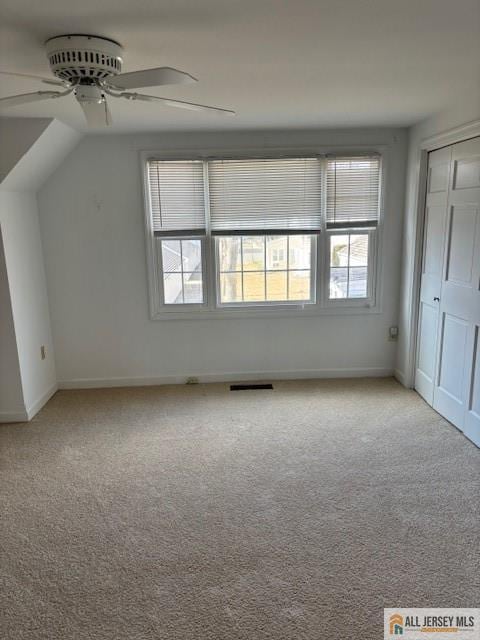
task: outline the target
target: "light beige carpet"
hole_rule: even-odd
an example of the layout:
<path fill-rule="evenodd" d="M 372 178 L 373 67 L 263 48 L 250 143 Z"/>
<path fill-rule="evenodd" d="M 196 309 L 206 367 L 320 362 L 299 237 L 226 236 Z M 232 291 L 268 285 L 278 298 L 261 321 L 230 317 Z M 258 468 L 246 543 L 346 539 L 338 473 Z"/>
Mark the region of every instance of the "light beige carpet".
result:
<path fill-rule="evenodd" d="M 73 391 L 60 391 L 30 424 L 0 426 L 1 570 L 1 640 L 209 640 L 322 640 L 381 639 L 384 606 L 480 606 L 480 451 L 419 398 L 390 379 L 322 381 L 276 382 L 274 391 L 230 392 L 227 385 Z"/>

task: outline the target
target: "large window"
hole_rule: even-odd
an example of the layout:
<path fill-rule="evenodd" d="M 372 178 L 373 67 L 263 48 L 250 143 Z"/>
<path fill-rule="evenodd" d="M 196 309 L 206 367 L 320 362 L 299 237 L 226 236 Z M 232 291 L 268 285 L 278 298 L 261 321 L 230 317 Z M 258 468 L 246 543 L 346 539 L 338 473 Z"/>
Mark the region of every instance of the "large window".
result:
<path fill-rule="evenodd" d="M 376 232 L 380 217 L 380 156 L 357 156 L 353 157 L 322 157 L 191 160 L 167 160 L 149 159 L 146 164 L 147 220 L 153 273 L 151 277 L 153 312 L 197 309 L 201 312 L 247 308 L 313 308 L 341 306 L 371 307 L 375 294 L 374 271 L 377 242 Z"/>

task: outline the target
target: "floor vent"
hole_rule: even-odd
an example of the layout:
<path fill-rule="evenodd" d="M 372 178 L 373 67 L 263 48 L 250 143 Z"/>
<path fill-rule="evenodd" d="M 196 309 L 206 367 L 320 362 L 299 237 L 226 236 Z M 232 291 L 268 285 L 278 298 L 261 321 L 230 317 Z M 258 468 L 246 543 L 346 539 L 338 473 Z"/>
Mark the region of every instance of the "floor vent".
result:
<path fill-rule="evenodd" d="M 269 383 L 270 384 L 236 384 L 230 385 L 230 390 L 233 391 L 256 390 L 273 390 L 273 385 Z"/>

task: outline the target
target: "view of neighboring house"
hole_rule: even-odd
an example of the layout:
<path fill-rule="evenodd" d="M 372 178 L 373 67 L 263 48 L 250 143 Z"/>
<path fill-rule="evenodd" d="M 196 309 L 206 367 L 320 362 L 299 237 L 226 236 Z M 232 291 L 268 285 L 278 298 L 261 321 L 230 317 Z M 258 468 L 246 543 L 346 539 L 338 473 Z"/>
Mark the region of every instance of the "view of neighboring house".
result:
<path fill-rule="evenodd" d="M 367 295 L 368 240 L 368 235 L 364 234 L 336 235 L 332 236 L 330 271 L 331 275 L 330 284 L 330 298 L 361 298 Z"/>
<path fill-rule="evenodd" d="M 191 240 L 166 240 L 162 241 L 163 282 L 165 299 L 171 304 L 179 304 L 185 302 L 202 302 L 201 267 L 201 245 L 200 240 L 193 239 Z"/>

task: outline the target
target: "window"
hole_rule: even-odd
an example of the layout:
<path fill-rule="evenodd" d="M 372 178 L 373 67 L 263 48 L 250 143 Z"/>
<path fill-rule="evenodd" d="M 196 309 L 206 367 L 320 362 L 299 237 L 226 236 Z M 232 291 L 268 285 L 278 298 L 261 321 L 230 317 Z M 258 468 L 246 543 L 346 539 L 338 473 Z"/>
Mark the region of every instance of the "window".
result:
<path fill-rule="evenodd" d="M 204 304 L 203 249 L 203 240 L 206 230 L 203 166 L 202 161 L 170 161 L 168 162 L 149 162 L 148 167 L 148 175 L 152 228 L 156 246 L 161 294 L 164 305 L 200 305 Z"/>
<path fill-rule="evenodd" d="M 380 212 L 379 198 L 381 165 L 379 156 L 258 158 L 249 159 L 167 160 L 148 159 L 146 165 L 147 224 L 151 259 L 156 268 L 150 272 L 152 312 L 193 309 L 208 312 L 249 307 L 320 308 L 324 306 L 370 306 L 374 297 L 374 268 Z"/>
<path fill-rule="evenodd" d="M 327 202 L 326 207 L 328 250 L 328 297 L 329 301 L 348 300 L 352 301 L 372 299 L 373 294 L 373 271 L 371 258 L 380 212 L 379 190 L 380 186 L 380 157 L 336 157 L 327 159 Z"/>
<path fill-rule="evenodd" d="M 218 282 L 219 301 L 220 305 L 247 303 L 290 302 L 313 302 L 312 285 L 312 258 L 314 239 L 311 235 L 247 235 L 245 236 L 226 236 L 217 238 L 216 243 L 219 284 Z"/>
<path fill-rule="evenodd" d="M 369 237 L 368 233 L 363 233 L 334 234 L 330 235 L 330 266 L 329 299 L 368 298 L 368 269 Z"/>
<path fill-rule="evenodd" d="M 203 279 L 201 239 L 180 239 L 178 240 L 161 240 L 161 247 L 164 301 L 165 304 L 184 304 L 188 303 L 199 304 L 203 303 Z"/>

